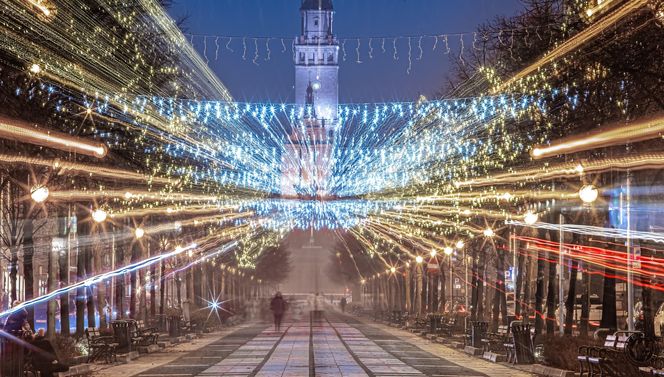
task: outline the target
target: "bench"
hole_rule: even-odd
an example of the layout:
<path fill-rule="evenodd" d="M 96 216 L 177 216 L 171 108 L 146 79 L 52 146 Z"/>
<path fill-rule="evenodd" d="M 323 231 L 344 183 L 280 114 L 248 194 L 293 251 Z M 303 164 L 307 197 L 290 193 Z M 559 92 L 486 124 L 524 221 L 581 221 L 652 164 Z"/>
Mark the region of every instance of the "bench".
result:
<path fill-rule="evenodd" d="M 491 352 L 499 350 L 504 348 L 506 343 L 509 343 L 509 339 L 510 333 L 508 325 L 500 325 L 495 333 L 487 333 L 487 336 L 481 340 L 485 352 Z"/>
<path fill-rule="evenodd" d="M 639 375 L 638 369 L 628 360 L 626 352 L 631 337 L 643 335 L 641 332 L 619 331 L 611 335 L 607 335 L 602 347 L 584 346 L 579 347 L 577 359 L 580 366 L 580 377 L 586 373 L 591 376 L 597 375 L 606 376 Z"/>
<path fill-rule="evenodd" d="M 157 329 L 153 327 L 146 327 L 144 320 L 140 320 L 135 323 L 136 328 L 137 336 L 141 338 L 140 345 L 147 346 L 158 343 L 158 339 L 159 335 Z"/>
<path fill-rule="evenodd" d="M 85 333 L 89 350 L 87 362 L 89 363 L 102 358 L 108 363 L 117 362 L 117 351 L 119 344 L 113 336 L 102 336 L 98 328 L 86 328 Z"/>
<path fill-rule="evenodd" d="M 440 327 L 439 331 L 437 332 L 441 335 L 446 335 L 450 337 L 452 337 L 455 330 L 457 330 L 460 322 L 459 320 L 459 316 L 455 315 L 456 316 L 449 317 L 446 321 L 445 319 L 441 320 Z"/>

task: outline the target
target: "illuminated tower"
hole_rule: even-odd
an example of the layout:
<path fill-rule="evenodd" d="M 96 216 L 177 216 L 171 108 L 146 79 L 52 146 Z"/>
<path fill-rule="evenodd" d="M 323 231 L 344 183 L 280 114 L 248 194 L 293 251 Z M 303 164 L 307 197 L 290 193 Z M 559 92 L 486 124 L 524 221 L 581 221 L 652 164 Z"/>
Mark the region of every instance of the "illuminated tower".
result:
<path fill-rule="evenodd" d="M 331 0 L 303 0 L 300 10 L 302 18 L 302 34 L 295 40 L 295 98 L 300 116 L 293 128 L 282 157 L 282 172 L 281 193 L 285 196 L 294 196 L 323 197 L 328 195 L 327 183 L 330 172 L 330 160 L 333 132 L 337 119 L 338 97 L 338 60 L 339 46 L 332 32 L 334 11 Z"/>
<path fill-rule="evenodd" d="M 295 97 L 297 105 L 303 106 L 306 98 L 306 92 L 310 83 L 314 90 L 314 101 L 316 105 L 316 112 L 324 127 L 334 121 L 337 117 L 338 95 L 339 45 L 333 33 L 333 19 L 334 13 L 332 0 L 303 0 L 300 10 L 302 19 L 301 24 L 301 35 L 295 40 Z"/>

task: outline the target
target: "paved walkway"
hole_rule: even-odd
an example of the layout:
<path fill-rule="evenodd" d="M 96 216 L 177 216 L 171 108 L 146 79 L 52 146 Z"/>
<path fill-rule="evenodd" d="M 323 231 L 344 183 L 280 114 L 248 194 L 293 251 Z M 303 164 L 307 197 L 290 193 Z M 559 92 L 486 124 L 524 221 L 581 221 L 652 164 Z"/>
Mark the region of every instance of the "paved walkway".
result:
<path fill-rule="evenodd" d="M 464 354 L 456 350 L 432 343 L 406 332 L 386 326 L 361 321 L 338 313 L 328 312 L 324 319 L 314 320 L 295 318 L 285 324 L 281 332 L 276 332 L 267 324 L 249 324 L 230 332 L 224 332 L 211 335 L 197 347 L 189 346 L 189 350 L 181 350 L 168 356 L 160 355 L 149 355 L 131 363 L 106 369 L 96 374 L 101 376 L 180 377 L 196 376 L 269 377 L 293 377 L 310 376 L 333 377 L 369 377 L 470 376 L 485 377 L 532 376 L 503 365 L 490 363 Z"/>

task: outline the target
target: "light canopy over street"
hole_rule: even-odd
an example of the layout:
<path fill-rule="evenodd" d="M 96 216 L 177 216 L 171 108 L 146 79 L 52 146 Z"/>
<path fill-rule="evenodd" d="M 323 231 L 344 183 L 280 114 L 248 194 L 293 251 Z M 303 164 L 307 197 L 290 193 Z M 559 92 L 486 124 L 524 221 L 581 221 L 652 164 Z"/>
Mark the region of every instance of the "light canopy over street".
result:
<path fill-rule="evenodd" d="M 380 0 L 221 1 L 115 0 L 0 0 L 0 376 L 103 375 L 178 376 L 323 376 L 580 375 L 638 376 L 664 374 L 664 298 L 662 188 L 664 113 L 664 2 L 657 0 L 408 1 Z"/>

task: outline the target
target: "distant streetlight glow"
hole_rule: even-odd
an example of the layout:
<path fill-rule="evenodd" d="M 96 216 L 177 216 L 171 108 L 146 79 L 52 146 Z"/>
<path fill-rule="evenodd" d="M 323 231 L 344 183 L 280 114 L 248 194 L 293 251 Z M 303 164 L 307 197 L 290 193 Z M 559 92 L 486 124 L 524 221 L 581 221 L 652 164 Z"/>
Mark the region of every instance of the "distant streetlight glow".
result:
<path fill-rule="evenodd" d="M 431 257 L 435 257 L 437 255 L 437 251 L 434 249 L 432 249 L 430 253 Z"/>
<path fill-rule="evenodd" d="M 495 236 L 494 230 L 490 228 L 486 228 L 483 232 L 484 236 L 490 238 Z"/>
<path fill-rule="evenodd" d="M 445 255 L 449 256 L 453 254 L 454 251 L 453 248 L 448 246 L 443 249 Z"/>
<path fill-rule="evenodd" d="M 144 229 L 143 229 L 139 227 L 135 229 L 135 237 L 138 239 L 140 239 L 144 237 L 145 233 Z"/>
<path fill-rule="evenodd" d="M 423 257 L 418 255 L 417 257 L 416 255 L 415 261 L 416 259 L 416 263 L 421 264 L 423 261 Z"/>

